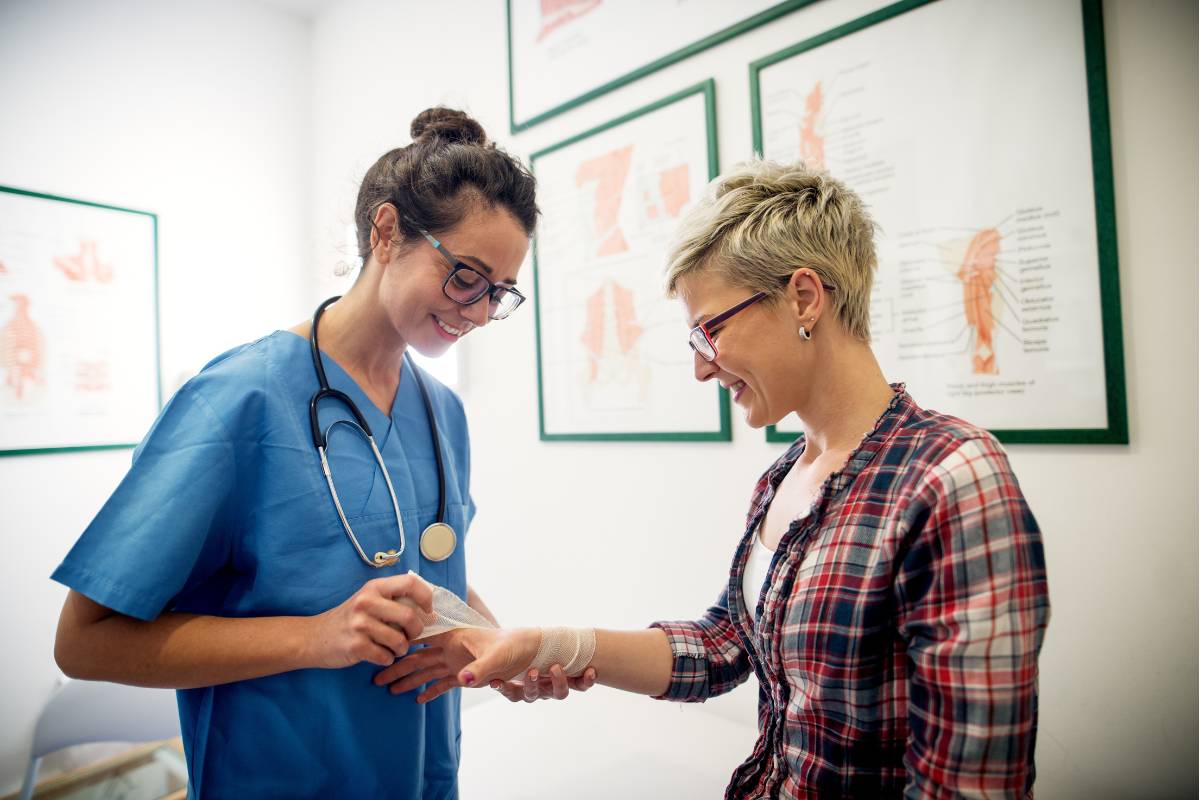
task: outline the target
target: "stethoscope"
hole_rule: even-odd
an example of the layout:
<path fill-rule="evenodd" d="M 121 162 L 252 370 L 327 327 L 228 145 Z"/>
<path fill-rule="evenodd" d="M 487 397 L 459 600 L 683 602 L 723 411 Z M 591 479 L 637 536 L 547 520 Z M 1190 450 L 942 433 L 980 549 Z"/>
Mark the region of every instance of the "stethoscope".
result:
<path fill-rule="evenodd" d="M 369 425 L 352 399 L 344 393 L 329 386 L 323 366 L 317 339 L 319 321 L 326 308 L 341 297 L 336 295 L 321 303 L 314 312 L 309 339 L 319 387 L 310 400 L 309 412 L 312 435 L 331 496 L 345 531 L 361 559 L 370 566 L 379 568 L 396 564 L 406 547 L 405 534 L 397 499 L 389 473 L 374 439 Z M 364 552 L 345 515 L 333 481 L 326 453 L 330 431 L 340 423 L 358 431 L 368 442 L 388 489 L 399 532 L 400 549 L 376 552 L 371 559 Z M 425 528 L 420 538 L 420 550 L 426 559 L 436 562 L 445 560 L 454 552 L 457 542 L 456 531 L 445 521 L 446 499 L 445 473 L 436 418 L 423 378 L 406 351 L 404 358 L 408 371 L 414 376 L 423 401 L 432 438 L 439 483 L 439 507 L 437 521 Z M 355 422 L 343 419 L 336 420 L 322 433 L 318 419 L 318 403 L 325 398 L 335 399 L 345 405 L 354 416 Z"/>

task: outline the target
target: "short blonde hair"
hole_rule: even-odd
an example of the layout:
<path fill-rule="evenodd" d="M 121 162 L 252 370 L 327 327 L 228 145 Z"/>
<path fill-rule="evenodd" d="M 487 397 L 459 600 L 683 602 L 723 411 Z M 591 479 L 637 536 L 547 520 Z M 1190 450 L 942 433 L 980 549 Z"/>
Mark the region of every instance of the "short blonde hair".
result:
<path fill-rule="evenodd" d="M 849 333 L 869 343 L 870 298 L 876 264 L 873 236 L 876 227 L 857 195 L 827 173 L 807 168 L 803 163 L 785 164 L 759 159 L 741 163 L 713 181 L 707 194 L 683 220 L 667 257 L 667 294 L 674 298 L 679 278 L 702 271 L 713 271 L 735 286 L 768 293 L 773 298 L 783 297 L 787 279 L 799 268 L 811 268 L 825 284 L 835 287 L 830 296 L 834 315 Z"/>

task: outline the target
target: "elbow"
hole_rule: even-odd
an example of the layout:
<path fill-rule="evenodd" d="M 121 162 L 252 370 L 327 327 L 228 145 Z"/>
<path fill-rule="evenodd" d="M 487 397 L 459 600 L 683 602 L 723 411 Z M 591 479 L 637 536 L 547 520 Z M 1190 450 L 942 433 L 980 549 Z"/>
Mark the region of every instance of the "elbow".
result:
<path fill-rule="evenodd" d="M 88 661 L 78 644 L 77 637 L 68 635 L 60 628 L 56 637 L 54 648 L 54 659 L 60 671 L 66 676 L 73 679 L 88 679 L 92 677 L 88 669 Z"/>

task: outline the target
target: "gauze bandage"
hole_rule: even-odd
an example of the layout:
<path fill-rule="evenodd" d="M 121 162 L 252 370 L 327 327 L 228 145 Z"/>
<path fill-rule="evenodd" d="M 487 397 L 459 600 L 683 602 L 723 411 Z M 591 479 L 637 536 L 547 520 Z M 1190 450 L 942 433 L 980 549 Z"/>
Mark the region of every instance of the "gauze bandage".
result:
<path fill-rule="evenodd" d="M 420 615 L 424 626 L 421 635 L 413 641 L 419 641 L 457 628 L 471 628 L 496 629 L 494 624 L 451 592 L 443 587 L 427 583 L 433 594 L 432 606 L 433 610 L 431 614 L 427 614 L 413 601 L 407 597 L 395 598 L 400 602 L 410 607 Z M 415 573 L 410 571 L 409 574 L 419 578 Z"/>
<path fill-rule="evenodd" d="M 594 629 L 555 627 L 541 629 L 541 642 L 533 661 L 522 670 L 536 669 L 543 674 L 554 664 L 562 665 L 567 676 L 574 677 L 581 675 L 594 657 L 596 642 Z M 408 597 L 395 598 L 421 615 L 424 626 L 421 635 L 413 641 L 419 641 L 458 628 L 496 629 L 496 626 L 446 588 L 426 583 L 433 592 L 432 613 L 426 613 Z"/>

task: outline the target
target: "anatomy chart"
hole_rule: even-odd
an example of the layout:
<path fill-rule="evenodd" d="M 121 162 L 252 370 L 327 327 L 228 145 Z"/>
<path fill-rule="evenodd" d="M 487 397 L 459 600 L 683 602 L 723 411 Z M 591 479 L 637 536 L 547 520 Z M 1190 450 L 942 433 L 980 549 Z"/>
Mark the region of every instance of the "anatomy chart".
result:
<path fill-rule="evenodd" d="M 543 215 L 534 245 L 542 438 L 623 439 L 728 439 L 728 397 L 714 385 L 695 382 L 682 305 L 664 296 L 664 270 L 667 245 L 679 220 L 701 195 L 715 168 L 715 144 L 709 124 L 713 88 L 710 82 L 531 156 Z"/>
<path fill-rule="evenodd" d="M 155 272 L 155 216 L 0 187 L 0 454 L 23 454 L 64 449 L 129 446 L 139 441 L 159 410 Z"/>
<path fill-rule="evenodd" d="M 905 381 L 918 404 L 967 419 L 1013 441 L 1120 440 L 1125 424 L 1114 247 L 1101 247 L 1099 234 L 1111 229 L 1111 191 L 1111 179 L 1094 180 L 1108 170 L 1107 119 L 1090 110 L 1083 13 L 1080 2 L 1033 0 L 940 0 L 867 24 L 835 38 L 820 37 L 753 64 L 757 94 L 756 145 L 766 157 L 781 161 L 802 160 L 839 178 L 862 197 L 879 228 L 876 237 L 878 266 L 871 306 L 872 345 L 889 381 Z M 1102 291 L 1105 271 L 1111 272 L 1110 288 Z M 785 420 L 780 430 L 797 430 Z"/>
<path fill-rule="evenodd" d="M 638 0 L 508 0 L 511 123 L 517 131 L 665 63 L 683 58 L 691 51 L 709 45 L 813 1 L 807 0 L 678 0 L 667 2 L 642 2 Z"/>

